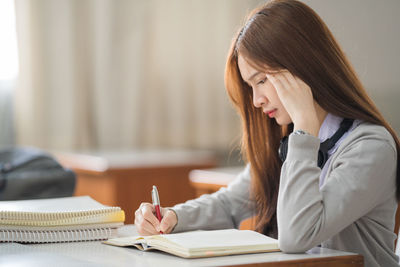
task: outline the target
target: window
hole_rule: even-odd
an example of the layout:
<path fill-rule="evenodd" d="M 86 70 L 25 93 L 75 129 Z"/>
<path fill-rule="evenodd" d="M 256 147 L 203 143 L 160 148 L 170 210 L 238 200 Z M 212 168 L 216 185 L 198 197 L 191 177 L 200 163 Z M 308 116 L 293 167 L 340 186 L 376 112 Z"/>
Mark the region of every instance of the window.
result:
<path fill-rule="evenodd" d="M 15 139 L 13 119 L 13 94 L 18 74 L 18 58 L 17 49 L 15 8 L 13 0 L 0 0 L 0 130 L 0 147 L 13 145 L 15 143 Z"/>
<path fill-rule="evenodd" d="M 16 30 L 15 15 L 14 0 L 1 0 L 0 3 L 0 81 L 15 80 L 17 76 L 18 72 L 18 62 L 17 49 Z"/>

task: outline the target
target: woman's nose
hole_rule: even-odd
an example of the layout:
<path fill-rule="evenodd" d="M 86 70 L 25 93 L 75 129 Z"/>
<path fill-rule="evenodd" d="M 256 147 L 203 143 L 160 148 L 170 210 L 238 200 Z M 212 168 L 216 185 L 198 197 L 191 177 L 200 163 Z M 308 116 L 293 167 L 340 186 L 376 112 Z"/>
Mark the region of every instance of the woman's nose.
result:
<path fill-rule="evenodd" d="M 259 90 L 255 88 L 253 88 L 253 104 L 256 108 L 260 108 L 264 105 L 266 104 L 267 100 L 265 96 Z"/>

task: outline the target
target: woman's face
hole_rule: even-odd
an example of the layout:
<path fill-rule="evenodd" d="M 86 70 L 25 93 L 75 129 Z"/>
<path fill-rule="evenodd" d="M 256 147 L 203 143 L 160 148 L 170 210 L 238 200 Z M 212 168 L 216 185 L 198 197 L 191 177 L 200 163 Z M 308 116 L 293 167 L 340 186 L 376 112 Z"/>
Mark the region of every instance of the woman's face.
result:
<path fill-rule="evenodd" d="M 238 66 L 243 80 L 252 88 L 253 98 L 253 105 L 257 108 L 261 108 L 264 114 L 270 118 L 274 118 L 279 125 L 285 125 L 290 124 L 292 120 L 289 115 L 285 108 L 281 102 L 278 96 L 275 88 L 270 81 L 266 78 L 266 73 L 259 71 L 250 65 L 246 59 L 240 55 L 238 57 Z"/>

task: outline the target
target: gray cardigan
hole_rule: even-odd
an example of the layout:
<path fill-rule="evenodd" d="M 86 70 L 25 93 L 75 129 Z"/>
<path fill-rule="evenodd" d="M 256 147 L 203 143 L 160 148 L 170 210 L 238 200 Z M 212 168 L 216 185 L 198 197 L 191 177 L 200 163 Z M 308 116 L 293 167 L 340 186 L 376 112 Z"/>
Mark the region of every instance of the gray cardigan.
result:
<path fill-rule="evenodd" d="M 394 243 L 396 236 L 393 231 L 397 206 L 396 193 L 396 176 L 397 156 L 395 143 L 389 132 L 383 127 L 361 122 L 342 142 L 330 160 L 324 183 L 320 189 L 319 180 L 321 170 L 316 165 L 320 139 L 307 135 L 290 135 L 288 156 L 282 167 L 277 208 L 278 232 L 280 248 L 287 253 L 303 252 L 318 245 L 329 248 L 358 253 L 364 256 L 365 266 L 398 266 L 398 258 L 394 252 Z M 204 195 L 196 199 L 172 207 L 178 217 L 178 223 L 173 232 L 203 229 L 237 228 L 241 221 L 254 215 L 254 205 L 250 197 L 250 169 L 248 165 L 243 172 L 228 186 L 211 195 Z"/>

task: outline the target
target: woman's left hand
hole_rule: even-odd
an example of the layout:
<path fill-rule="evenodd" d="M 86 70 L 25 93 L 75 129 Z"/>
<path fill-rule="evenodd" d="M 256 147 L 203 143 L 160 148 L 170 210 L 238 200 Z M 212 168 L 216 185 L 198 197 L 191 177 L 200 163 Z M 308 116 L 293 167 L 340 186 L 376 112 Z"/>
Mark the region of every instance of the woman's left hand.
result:
<path fill-rule="evenodd" d="M 291 118 L 294 125 L 294 130 L 301 129 L 317 137 L 320 127 L 314 104 L 313 96 L 310 87 L 303 81 L 299 78 L 295 76 L 287 70 L 283 70 L 278 72 L 266 75 L 268 79 L 276 89 L 277 94 L 286 110 Z"/>

